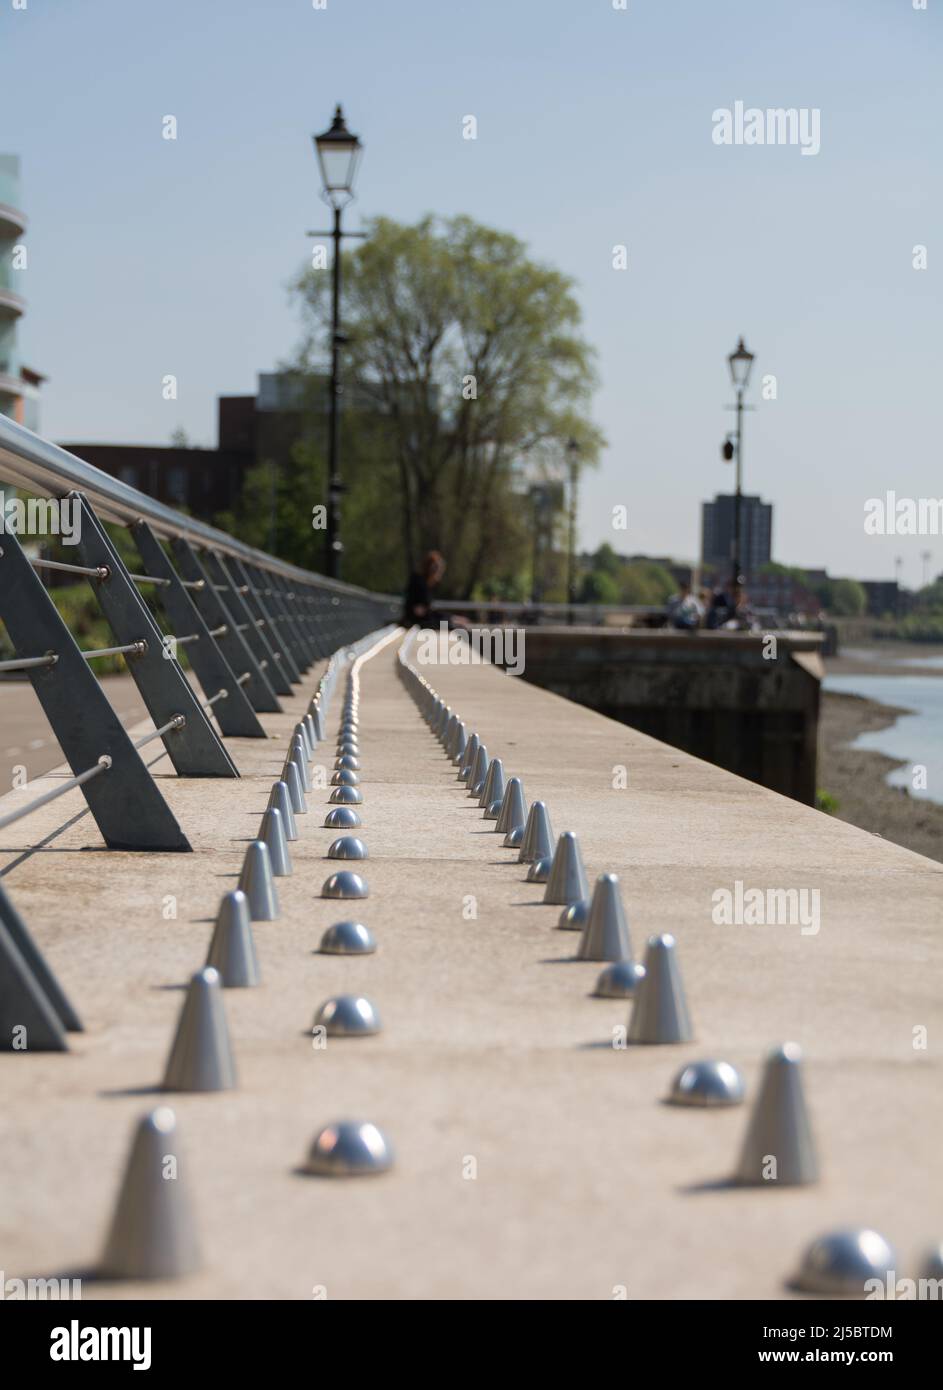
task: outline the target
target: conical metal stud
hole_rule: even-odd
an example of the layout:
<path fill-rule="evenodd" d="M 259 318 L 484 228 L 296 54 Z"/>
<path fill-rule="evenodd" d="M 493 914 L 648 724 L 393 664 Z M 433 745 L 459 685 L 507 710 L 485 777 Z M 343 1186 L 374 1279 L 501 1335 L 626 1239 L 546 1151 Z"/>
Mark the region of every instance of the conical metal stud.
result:
<path fill-rule="evenodd" d="M 292 744 L 295 738 L 300 739 L 306 760 L 310 762 L 313 757 L 314 750 L 310 742 L 307 725 L 303 720 L 294 726 Z"/>
<path fill-rule="evenodd" d="M 530 863 L 537 859 L 551 859 L 554 852 L 554 838 L 546 805 L 541 800 L 531 803 L 518 856 L 519 862 Z"/>
<path fill-rule="evenodd" d="M 309 713 L 305 714 L 304 723 L 307 730 L 309 747 L 311 748 L 313 758 L 317 746 L 318 740 L 312 715 Z"/>
<path fill-rule="evenodd" d="M 572 832 L 563 832 L 558 839 L 543 900 L 545 904 L 568 905 L 583 899 L 589 895 L 588 883 L 577 836 Z M 614 957 L 602 957 L 609 960 Z"/>
<path fill-rule="evenodd" d="M 618 877 L 613 874 L 602 874 L 597 878 L 591 902 L 590 910 L 577 951 L 578 958 L 595 961 L 617 961 L 629 959 L 632 954 L 628 925 L 623 908 Z"/>
<path fill-rule="evenodd" d="M 373 1035 L 381 1032 L 381 1024 L 378 1012 L 372 1002 L 364 996 L 346 994 L 330 998 L 320 1005 L 315 1015 L 313 1028 L 323 1027 L 328 1037 L 348 1037 Z"/>
<path fill-rule="evenodd" d="M 355 872 L 343 870 L 332 874 L 325 882 L 322 887 L 322 897 L 334 899 L 361 899 L 369 896 L 369 888 L 367 882 Z"/>
<path fill-rule="evenodd" d="M 357 772 L 347 769 L 336 769 L 332 775 L 331 781 L 332 785 L 342 785 L 355 786 L 359 784 L 360 779 Z"/>
<path fill-rule="evenodd" d="M 451 755 L 452 742 L 456 728 L 460 722 L 457 715 L 453 713 L 450 716 L 441 734 L 440 739 L 446 751 L 447 755 Z"/>
<path fill-rule="evenodd" d="M 287 840 L 294 841 L 298 839 L 298 835 L 288 785 L 285 781 L 280 780 L 273 784 L 268 803 L 268 809 L 276 809 L 280 812 Z"/>
<path fill-rule="evenodd" d="M 460 722 L 456 729 L 452 747 L 451 760 L 454 765 L 458 766 L 461 762 L 467 743 L 467 737 L 464 723 Z"/>
<path fill-rule="evenodd" d="M 887 1289 L 889 1279 L 893 1288 L 898 1266 L 896 1253 L 883 1236 L 869 1228 L 841 1229 L 819 1237 L 806 1249 L 793 1285 L 804 1292 L 828 1295 L 864 1297 L 869 1291 L 865 1287 L 867 1281 L 877 1279 L 883 1291 Z"/>
<path fill-rule="evenodd" d="M 705 1059 L 686 1065 L 674 1077 L 667 1100 L 672 1104 L 699 1107 L 727 1107 L 742 1104 L 745 1094 L 745 1085 L 742 1075 L 736 1067 L 725 1061 Z"/>
<path fill-rule="evenodd" d="M 769 1054 L 733 1180 L 742 1185 L 765 1186 L 789 1186 L 811 1184 L 819 1178 L 818 1166 L 804 1094 L 801 1070 L 801 1051 L 797 1043 L 787 1042 Z"/>
<path fill-rule="evenodd" d="M 111 1279 L 163 1279 L 180 1277 L 197 1271 L 202 1264 L 189 1195 L 188 1166 L 180 1153 L 175 1114 L 169 1107 L 159 1106 L 138 1122 L 99 1269 L 100 1277 Z M 175 1160 L 173 1181 L 167 1179 L 169 1156 Z"/>
<path fill-rule="evenodd" d="M 526 879 L 529 882 L 540 883 L 547 883 L 552 866 L 552 859 L 548 857 L 535 859 L 529 864 Z"/>
<path fill-rule="evenodd" d="M 297 768 L 303 791 L 310 792 L 313 788 L 308 762 L 303 744 L 299 736 L 292 739 L 290 750 L 290 760 Z"/>
<path fill-rule="evenodd" d="M 265 842 L 268 848 L 273 876 L 289 876 L 292 872 L 292 866 L 288 844 L 280 811 L 276 808 L 269 808 L 263 815 L 258 838 Z"/>
<path fill-rule="evenodd" d="M 292 812 L 296 815 L 307 813 L 307 807 L 300 775 L 295 762 L 289 758 L 284 767 L 281 780 L 287 785 L 290 799 Z"/>
<path fill-rule="evenodd" d="M 920 1278 L 927 1280 L 934 1280 L 943 1285 L 943 1243 L 926 1252 L 920 1271 Z M 941 1295 L 939 1289 L 932 1297 L 939 1299 Z"/>
<path fill-rule="evenodd" d="M 593 997 L 604 998 L 630 999 L 634 997 L 639 986 L 645 975 L 645 967 L 630 959 L 610 963 L 599 973 L 592 993 Z"/>
<path fill-rule="evenodd" d="M 523 830 L 526 823 L 527 812 L 522 781 L 517 777 L 511 777 L 507 782 L 496 824 L 494 828 L 497 833 L 505 835 L 513 828 L 519 827 Z"/>
<path fill-rule="evenodd" d="M 221 900 L 205 966 L 218 970 L 223 988 L 242 988 L 260 986 L 261 978 L 252 932 L 247 898 L 241 890 L 234 890 L 224 895 Z"/>
<path fill-rule="evenodd" d="M 636 992 L 628 1029 L 628 1042 L 636 1044 L 670 1044 L 693 1041 L 693 1035 L 675 950 L 675 940 L 670 934 L 649 937 L 645 961 L 645 976 Z"/>
<path fill-rule="evenodd" d="M 162 1083 L 164 1091 L 203 1092 L 233 1089 L 236 1085 L 235 1067 L 226 1020 L 219 972 L 214 968 L 206 967 L 193 976 L 183 1006 Z"/>
<path fill-rule="evenodd" d="M 341 785 L 334 788 L 331 793 L 330 800 L 331 804 L 346 805 L 362 804 L 363 800 L 363 794 L 358 787 Z"/>
<path fill-rule="evenodd" d="M 466 744 L 465 750 L 459 764 L 458 780 L 467 781 L 470 777 L 476 761 L 480 743 L 477 733 L 472 733 Z"/>
<path fill-rule="evenodd" d="M 313 702 L 309 707 L 309 711 L 314 727 L 315 734 L 318 741 L 323 741 L 324 735 L 320 709 L 317 703 Z"/>
<path fill-rule="evenodd" d="M 304 1165 L 304 1171 L 313 1175 L 329 1177 L 347 1177 L 371 1175 L 387 1172 L 393 1165 L 394 1157 L 391 1146 L 385 1135 L 372 1123 L 344 1121 L 325 1126 L 314 1139 Z"/>
<path fill-rule="evenodd" d="M 505 782 L 502 759 L 494 758 L 489 764 L 478 803 L 480 808 L 487 812 L 493 802 L 503 798 L 505 787 Z"/>
<path fill-rule="evenodd" d="M 376 952 L 376 942 L 370 930 L 363 924 L 352 921 L 344 921 L 330 925 L 322 935 L 319 949 L 321 953 L 342 955 L 367 954 Z"/>
<path fill-rule="evenodd" d="M 335 767 L 339 770 L 347 770 L 357 772 L 361 770 L 360 759 L 350 754 L 342 754 L 335 759 Z"/>
<path fill-rule="evenodd" d="M 251 919 L 255 921 L 269 921 L 278 919 L 279 906 L 268 848 L 264 841 L 256 840 L 247 847 L 238 886 L 247 897 Z"/>
<path fill-rule="evenodd" d="M 325 817 L 324 826 L 331 829 L 348 829 L 361 827 L 362 823 L 360 815 L 351 807 L 342 806 L 331 809 Z"/>
<path fill-rule="evenodd" d="M 363 841 L 353 836 L 343 836 L 333 841 L 328 849 L 326 857 L 330 859 L 357 860 L 365 860 L 368 856 L 368 850 Z"/>
<path fill-rule="evenodd" d="M 578 902 L 565 907 L 558 920 L 558 929 L 583 931 L 588 920 L 591 908 L 591 899 L 585 898 Z"/>
<path fill-rule="evenodd" d="M 468 780 L 468 792 L 470 796 L 477 798 L 481 796 L 487 774 L 490 761 L 486 746 L 482 742 L 478 749 L 474 766 Z"/>

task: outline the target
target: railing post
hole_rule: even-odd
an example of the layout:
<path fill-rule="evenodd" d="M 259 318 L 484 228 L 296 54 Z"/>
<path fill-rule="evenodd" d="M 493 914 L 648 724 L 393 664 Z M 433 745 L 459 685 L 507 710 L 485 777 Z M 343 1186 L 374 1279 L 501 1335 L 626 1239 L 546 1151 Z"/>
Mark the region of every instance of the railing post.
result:
<path fill-rule="evenodd" d="M 264 634 L 280 662 L 281 668 L 291 684 L 300 683 L 302 678 L 289 642 L 274 619 L 272 606 L 260 591 L 261 587 L 239 558 L 229 557 L 227 567 L 246 589 L 246 605 L 250 612 L 264 623 Z"/>
<path fill-rule="evenodd" d="M 279 695 L 291 695 L 292 691 L 287 672 L 281 669 L 281 663 L 249 608 L 244 597 L 238 590 L 238 584 L 230 574 L 222 556 L 215 551 L 205 550 L 202 555 L 207 574 L 217 588 L 235 621 L 242 624 L 246 642 L 275 692 Z"/>

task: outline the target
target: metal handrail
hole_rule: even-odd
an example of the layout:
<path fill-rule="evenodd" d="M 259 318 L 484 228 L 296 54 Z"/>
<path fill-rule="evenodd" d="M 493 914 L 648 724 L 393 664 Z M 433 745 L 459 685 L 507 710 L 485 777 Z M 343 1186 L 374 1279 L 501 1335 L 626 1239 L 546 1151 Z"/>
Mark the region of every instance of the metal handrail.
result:
<path fill-rule="evenodd" d="M 212 526 L 181 514 L 5 417 L 0 416 L 0 480 L 41 495 L 60 497 L 73 489 L 84 493 L 98 513 L 108 521 L 132 523 L 143 517 L 162 538 L 184 538 L 199 547 L 216 550 L 308 586 L 312 585 L 340 596 L 354 596 L 400 604 L 396 596 L 373 592 L 289 564 L 251 546 Z"/>

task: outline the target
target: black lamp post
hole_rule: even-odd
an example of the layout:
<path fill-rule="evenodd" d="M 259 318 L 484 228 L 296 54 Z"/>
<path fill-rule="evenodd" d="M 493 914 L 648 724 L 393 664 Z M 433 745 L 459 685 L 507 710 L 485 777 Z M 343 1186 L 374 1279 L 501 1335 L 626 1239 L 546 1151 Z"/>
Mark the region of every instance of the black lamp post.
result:
<path fill-rule="evenodd" d="M 735 350 L 727 358 L 732 381 L 737 393 L 737 403 L 735 408 L 737 412 L 736 439 L 733 447 L 736 461 L 736 483 L 731 584 L 736 585 L 741 582 L 741 512 L 742 490 L 742 434 L 743 396 L 748 383 L 755 355 L 746 348 L 742 336 Z M 730 443 L 728 439 L 723 448 L 724 457 L 728 459 Z"/>
<path fill-rule="evenodd" d="M 329 232 L 311 234 L 318 236 L 331 236 L 334 244 L 333 257 L 331 355 L 328 467 L 328 494 L 325 569 L 331 578 L 340 578 L 343 545 L 340 536 L 340 501 L 343 490 L 340 473 L 339 440 L 339 415 L 341 387 L 339 381 L 339 351 L 346 339 L 340 329 L 341 241 L 343 236 L 360 236 L 364 234 L 343 232 L 341 222 L 343 209 L 353 198 L 353 184 L 362 148 L 359 138 L 348 130 L 339 103 L 331 125 L 323 134 L 313 137 L 322 176 L 322 197 L 334 209 L 333 229 Z"/>
<path fill-rule="evenodd" d="M 571 438 L 566 446 L 569 472 L 569 524 L 567 578 L 568 611 L 567 622 L 571 625 L 574 621 L 573 606 L 577 603 L 576 586 L 576 528 L 580 446 L 576 440 Z"/>

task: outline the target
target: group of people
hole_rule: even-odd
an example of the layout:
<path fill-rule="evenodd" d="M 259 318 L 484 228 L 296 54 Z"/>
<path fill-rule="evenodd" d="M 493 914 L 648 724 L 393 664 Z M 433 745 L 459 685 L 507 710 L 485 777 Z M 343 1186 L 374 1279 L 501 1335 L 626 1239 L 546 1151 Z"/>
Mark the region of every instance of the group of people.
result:
<path fill-rule="evenodd" d="M 740 583 L 734 583 L 723 589 L 709 590 L 703 588 L 697 596 L 689 583 L 681 583 L 678 593 L 668 599 L 668 616 L 670 626 L 678 630 L 695 630 L 703 628 L 710 630 L 732 630 L 753 631 L 759 627 L 759 620 L 749 604 L 745 589 Z"/>

